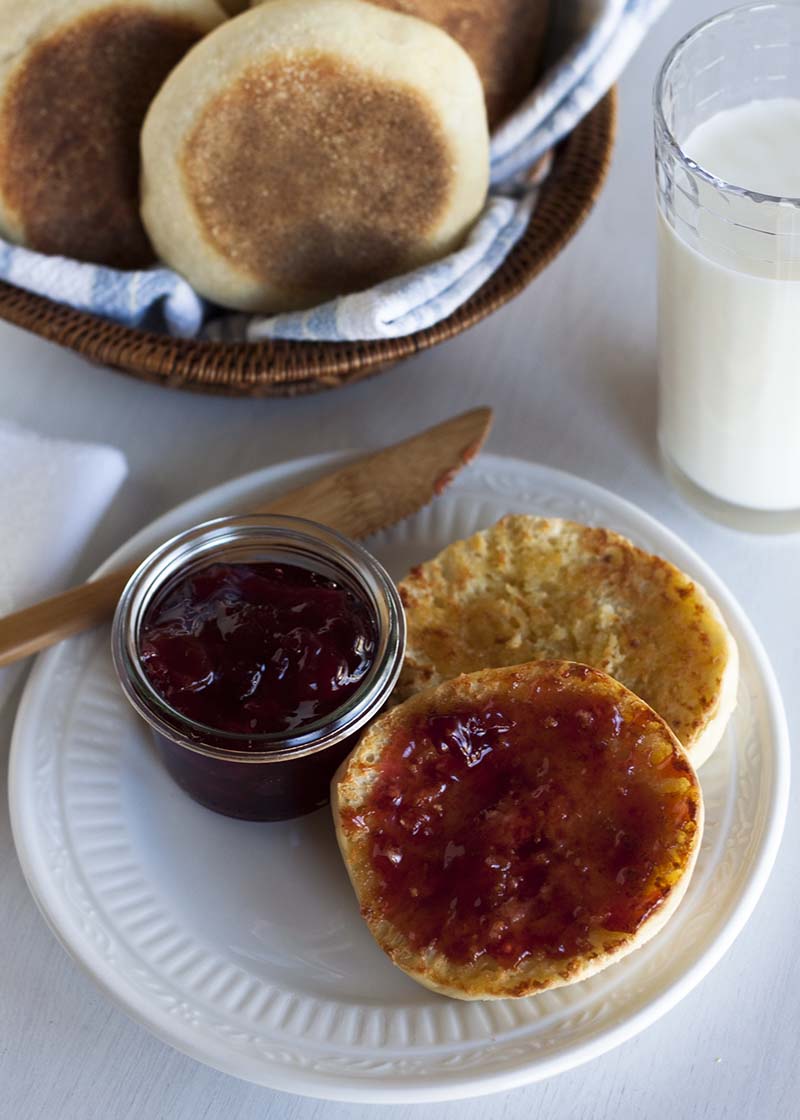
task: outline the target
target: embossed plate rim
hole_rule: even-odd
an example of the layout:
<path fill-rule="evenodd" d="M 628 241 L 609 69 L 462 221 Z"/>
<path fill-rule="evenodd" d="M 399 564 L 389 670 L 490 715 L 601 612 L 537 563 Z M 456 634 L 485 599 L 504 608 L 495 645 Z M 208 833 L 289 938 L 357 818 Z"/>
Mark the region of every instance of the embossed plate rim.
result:
<path fill-rule="evenodd" d="M 359 1075 L 356 1068 L 344 1075 L 304 1058 L 290 1049 L 280 1061 L 269 1061 L 238 1051 L 232 1040 L 197 1032 L 149 1000 L 98 953 L 59 893 L 59 886 L 43 859 L 41 834 L 32 804 L 31 778 L 32 734 L 42 719 L 44 684 L 71 647 L 68 643 L 39 657 L 21 701 L 12 741 L 9 780 L 12 827 L 23 872 L 41 912 L 64 947 L 115 1003 L 164 1041 L 196 1059 L 235 1075 L 272 1087 L 329 1099 L 382 1102 L 442 1100 L 504 1090 L 538 1080 L 589 1060 L 639 1032 L 671 1008 L 700 981 L 725 952 L 747 920 L 765 884 L 780 842 L 788 799 L 789 748 L 785 716 L 775 678 L 766 655 L 744 612 L 722 582 L 674 533 L 629 502 L 583 479 L 545 466 L 486 454 L 456 480 L 451 495 L 495 500 L 506 492 L 512 509 L 516 493 L 523 500 L 526 487 L 551 493 L 556 504 L 595 507 L 611 527 L 646 541 L 704 583 L 717 598 L 735 630 L 742 649 L 743 663 L 751 667 L 771 733 L 767 737 L 771 753 L 761 761 L 771 781 L 766 804 L 759 803 L 763 822 L 749 870 L 725 923 L 697 956 L 656 998 L 648 1000 L 591 1038 L 547 1055 L 527 1052 L 521 1027 L 514 1046 L 508 1045 L 510 1066 L 476 1074 L 453 1070 L 422 1076 L 396 1055 L 394 1072 L 384 1076 Z M 298 481 L 347 456 L 336 454 L 310 457 L 266 468 L 222 485 L 172 510 L 135 536 L 101 567 L 100 572 L 137 548 L 148 547 L 183 526 L 244 501 L 248 495 Z M 488 476 L 494 479 L 495 489 L 489 490 Z"/>

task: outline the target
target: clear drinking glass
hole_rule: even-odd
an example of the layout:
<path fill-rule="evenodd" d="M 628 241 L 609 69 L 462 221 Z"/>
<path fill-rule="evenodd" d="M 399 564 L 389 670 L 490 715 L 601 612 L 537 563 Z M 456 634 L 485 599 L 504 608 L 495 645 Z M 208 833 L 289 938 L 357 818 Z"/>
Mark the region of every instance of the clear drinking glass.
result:
<path fill-rule="evenodd" d="M 655 86 L 655 142 L 659 238 L 659 444 L 667 473 L 680 491 L 710 516 L 750 530 L 779 531 L 800 528 L 800 199 L 755 191 L 753 182 L 727 182 L 688 157 L 684 147 L 693 130 L 720 112 L 758 101 L 757 109 L 774 113 L 773 99 L 800 99 L 800 4 L 768 3 L 733 9 L 702 24 L 677 44 L 663 65 Z M 742 129 L 741 144 L 759 143 L 759 137 Z M 799 134 L 788 140 L 800 161 Z"/>

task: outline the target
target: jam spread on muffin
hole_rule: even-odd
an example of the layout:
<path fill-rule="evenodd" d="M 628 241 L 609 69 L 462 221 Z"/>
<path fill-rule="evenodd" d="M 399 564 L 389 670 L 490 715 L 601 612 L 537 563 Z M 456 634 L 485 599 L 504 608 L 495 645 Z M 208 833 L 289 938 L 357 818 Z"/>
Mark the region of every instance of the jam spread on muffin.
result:
<path fill-rule="evenodd" d="M 510 969 L 531 957 L 564 960 L 597 948 L 610 933 L 632 934 L 660 906 L 685 868 L 681 847 L 694 832 L 696 805 L 689 767 L 680 753 L 663 746 L 642 750 L 656 716 L 642 705 L 632 717 L 613 699 L 563 689 L 558 678 L 543 678 L 522 694 L 441 714 L 425 712 L 394 736 L 381 752 L 377 775 L 362 806 L 344 814 L 345 835 L 366 831 L 377 894 L 370 907 L 375 917 L 390 921 L 416 951 L 435 950 L 458 964 L 473 964 L 487 957 Z M 576 665 L 570 672 L 590 672 Z"/>

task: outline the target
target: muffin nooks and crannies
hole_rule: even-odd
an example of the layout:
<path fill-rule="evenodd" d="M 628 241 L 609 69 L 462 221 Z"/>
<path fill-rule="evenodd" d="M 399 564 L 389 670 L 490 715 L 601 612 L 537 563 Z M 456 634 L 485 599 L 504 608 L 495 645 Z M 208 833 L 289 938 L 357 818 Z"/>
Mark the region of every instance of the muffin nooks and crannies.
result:
<path fill-rule="evenodd" d="M 123 268 L 145 267 L 155 258 L 139 215 L 139 133 L 148 105 L 168 73 L 192 45 L 225 18 L 213 0 L 23 0 L 0 0 L 0 235 L 37 251 Z"/>
<path fill-rule="evenodd" d="M 700 845 L 703 823 L 701 788 L 685 752 L 662 718 L 631 692 L 599 670 L 563 661 L 546 661 L 465 675 L 412 698 L 375 721 L 332 781 L 332 806 L 338 841 L 364 917 L 378 944 L 402 970 L 430 989 L 465 1000 L 523 996 L 586 978 L 646 942 L 667 922 L 686 890 Z"/>
<path fill-rule="evenodd" d="M 399 700 L 465 672 L 520 663 L 539 658 L 560 658 L 586 663 L 609 673 L 655 709 L 669 724 L 698 768 L 715 750 L 735 706 L 738 680 L 737 647 L 716 605 L 700 585 L 666 561 L 640 549 L 617 533 L 564 520 L 510 514 L 491 528 L 448 546 L 435 558 L 413 569 L 399 585 L 407 616 L 408 639 L 406 659 L 394 697 Z"/>
<path fill-rule="evenodd" d="M 488 135 L 482 89 L 474 64 L 449 36 L 431 24 L 356 0 L 272 0 L 220 26 L 196 46 L 170 75 L 148 112 L 142 135 L 142 215 L 158 254 L 209 299 L 238 309 L 274 311 L 308 307 L 345 292 L 361 289 L 434 259 L 460 245 L 484 203 L 488 182 Z"/>

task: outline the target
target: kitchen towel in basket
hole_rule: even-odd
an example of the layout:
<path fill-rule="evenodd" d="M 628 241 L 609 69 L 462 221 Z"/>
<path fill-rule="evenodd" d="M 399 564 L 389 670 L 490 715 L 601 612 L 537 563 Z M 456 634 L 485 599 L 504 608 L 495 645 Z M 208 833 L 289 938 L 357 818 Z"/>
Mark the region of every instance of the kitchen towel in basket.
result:
<path fill-rule="evenodd" d="M 527 173 L 554 144 L 568 134 L 609 89 L 668 0 L 560 0 L 553 5 L 554 37 L 564 46 L 558 61 L 547 70 L 524 104 L 493 134 L 491 150 L 491 190 L 483 212 L 462 249 L 414 271 L 306 311 L 269 316 L 227 313 L 201 299 L 181 277 L 165 267 L 129 272 L 44 255 L 0 241 L 0 279 L 84 311 L 91 311 L 127 325 L 138 325 L 179 336 L 215 338 L 226 341 L 255 341 L 274 338 L 313 341 L 369 340 L 402 336 L 434 325 L 464 303 L 498 267 L 524 232 L 536 202 L 537 184 Z"/>

